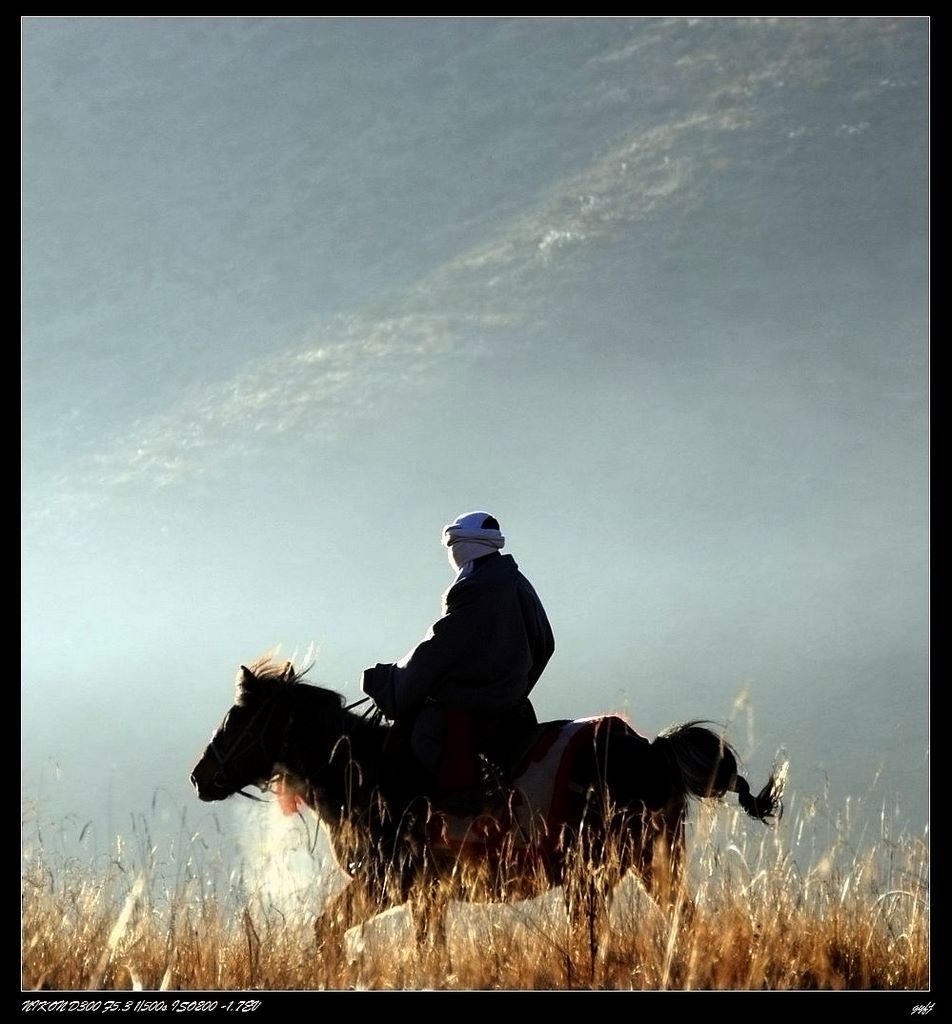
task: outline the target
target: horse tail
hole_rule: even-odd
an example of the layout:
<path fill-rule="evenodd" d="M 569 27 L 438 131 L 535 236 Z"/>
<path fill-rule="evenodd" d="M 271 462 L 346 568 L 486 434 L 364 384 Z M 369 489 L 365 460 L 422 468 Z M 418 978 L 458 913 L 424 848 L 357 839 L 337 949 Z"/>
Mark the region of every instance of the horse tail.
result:
<path fill-rule="evenodd" d="M 783 811 L 782 797 L 786 766 L 775 767 L 766 785 L 754 796 L 748 782 L 739 772 L 737 752 L 725 739 L 704 726 L 700 721 L 691 721 L 663 733 L 656 740 L 668 754 L 687 794 L 702 798 L 721 798 L 729 791 L 737 793 L 740 805 L 749 816 L 765 822 L 774 817 L 779 820 Z"/>
<path fill-rule="evenodd" d="M 751 792 L 749 785 L 743 777 L 738 775 L 732 790 L 737 793 L 739 801 L 743 809 L 752 817 L 765 822 L 770 818 L 775 817 L 779 820 L 783 815 L 782 786 L 776 775 L 772 773 L 763 789 L 755 797 Z"/>

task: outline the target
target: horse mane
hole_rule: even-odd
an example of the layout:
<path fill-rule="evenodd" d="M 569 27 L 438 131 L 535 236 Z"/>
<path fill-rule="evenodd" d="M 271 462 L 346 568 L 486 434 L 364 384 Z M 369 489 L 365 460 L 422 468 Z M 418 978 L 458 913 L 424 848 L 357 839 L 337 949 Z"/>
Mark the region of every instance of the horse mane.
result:
<path fill-rule="evenodd" d="M 259 684 L 267 686 L 294 686 L 313 668 L 313 662 L 306 664 L 303 668 L 299 668 L 290 660 L 279 660 L 270 652 L 259 657 L 246 666 L 242 665 L 238 671 L 235 686 L 236 704 L 244 705 L 260 697 Z M 335 691 L 310 683 L 312 689 L 320 691 L 324 695 L 335 698 L 342 708 L 345 703 L 345 696 Z"/>
<path fill-rule="evenodd" d="M 290 666 L 296 679 L 303 676 L 313 667 L 313 661 L 302 668 L 298 668 L 291 659 L 278 660 L 274 652 L 267 652 L 254 660 L 247 666 L 250 672 L 261 680 L 282 678 Z"/>

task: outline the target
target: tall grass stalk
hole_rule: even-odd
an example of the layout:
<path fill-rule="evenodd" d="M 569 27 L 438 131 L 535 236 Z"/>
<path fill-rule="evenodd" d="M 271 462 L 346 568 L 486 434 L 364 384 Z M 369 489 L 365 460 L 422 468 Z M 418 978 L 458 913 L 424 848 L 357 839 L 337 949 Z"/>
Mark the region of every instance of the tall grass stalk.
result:
<path fill-rule="evenodd" d="M 122 844 L 95 863 L 62 857 L 38 830 L 23 849 L 22 985 L 24 989 L 229 990 L 407 989 L 843 989 L 923 989 L 929 987 L 929 895 L 928 836 L 896 835 L 884 826 L 873 843 L 858 848 L 846 834 L 818 829 L 815 805 L 809 801 L 770 831 L 723 806 L 698 810 L 690 834 L 688 871 L 670 908 L 659 908 L 631 876 L 616 888 L 594 937 L 570 928 L 559 889 L 512 905 L 450 902 L 441 939 L 418 945 L 406 910 L 390 911 L 349 932 L 342 946 L 316 953 L 322 926 L 318 879 L 300 881 L 292 899 L 281 898 L 259 870 L 211 871 L 207 858 L 214 844 L 199 836 L 185 837 L 172 872 L 157 869 L 146 822 L 134 822 L 140 846 L 135 853 Z"/>

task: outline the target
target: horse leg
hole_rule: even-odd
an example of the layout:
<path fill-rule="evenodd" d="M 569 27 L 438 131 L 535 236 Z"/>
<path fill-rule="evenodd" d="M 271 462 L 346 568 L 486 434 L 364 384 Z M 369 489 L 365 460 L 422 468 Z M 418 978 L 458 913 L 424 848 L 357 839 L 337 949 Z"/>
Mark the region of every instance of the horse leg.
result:
<path fill-rule="evenodd" d="M 662 817 L 660 823 L 647 827 L 638 869 L 648 894 L 664 913 L 674 913 L 682 920 L 693 912 L 693 902 L 687 892 L 685 876 L 685 817 L 684 808 L 671 810 Z"/>
<path fill-rule="evenodd" d="M 602 895 L 593 879 L 585 878 L 573 882 L 566 890 L 566 901 L 570 925 L 573 935 L 581 937 L 586 945 L 590 980 L 594 980 L 598 953 L 599 937 L 603 909 L 602 902 Z"/>
<path fill-rule="evenodd" d="M 587 836 L 578 840 L 576 847 L 565 866 L 562 884 L 572 936 L 582 939 L 587 949 L 589 980 L 594 982 L 599 948 L 599 939 L 607 909 L 607 898 L 613 888 L 610 884 L 603 865 L 599 863 L 599 846 L 605 841 L 597 836 Z"/>
<path fill-rule="evenodd" d="M 447 948 L 446 921 L 447 899 L 438 879 L 420 881 L 410 896 L 408 907 L 414 926 L 417 946 L 432 951 Z"/>
<path fill-rule="evenodd" d="M 342 957 L 344 953 L 344 936 L 349 929 L 370 919 L 387 908 L 389 903 L 382 893 L 375 893 L 365 884 L 357 880 L 352 880 L 338 893 L 329 900 L 322 915 L 315 923 L 315 934 L 319 953 L 323 956 Z"/>

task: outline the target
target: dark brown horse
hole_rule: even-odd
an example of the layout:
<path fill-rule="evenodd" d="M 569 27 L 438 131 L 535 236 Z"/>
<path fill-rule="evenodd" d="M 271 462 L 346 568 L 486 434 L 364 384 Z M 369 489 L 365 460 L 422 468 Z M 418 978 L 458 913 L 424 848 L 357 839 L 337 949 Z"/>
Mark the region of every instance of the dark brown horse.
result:
<path fill-rule="evenodd" d="M 515 785 L 493 805 L 477 815 L 435 805 L 422 796 L 401 807 L 390 807 L 383 749 L 390 727 L 347 710 L 340 693 L 300 682 L 291 663 L 280 665 L 265 659 L 238 670 L 235 701 L 192 772 L 191 781 L 202 801 L 223 800 L 250 785 L 274 788 L 313 809 L 325 825 L 338 863 L 351 880 L 324 916 L 320 934 L 340 939 L 347 927 L 409 900 L 413 909 L 428 908 L 417 920 L 419 935 L 441 920 L 433 911 L 433 893 L 442 901 L 457 892 L 468 899 L 519 900 L 562 885 L 571 919 L 588 925 L 593 953 L 599 913 L 615 885 L 629 870 L 635 870 L 659 904 L 671 904 L 677 892 L 684 855 L 684 826 L 689 797 L 718 798 L 732 790 L 749 816 L 764 821 L 782 812 L 782 772 L 775 773 L 756 796 L 739 773 L 735 752 L 722 738 L 696 722 L 677 727 L 649 742 L 616 716 L 573 722 L 549 723 L 514 772 Z"/>

